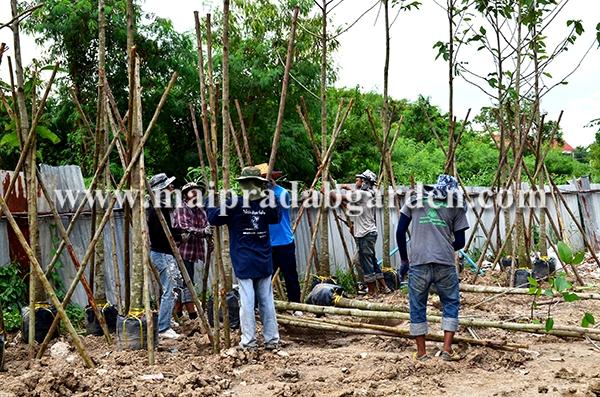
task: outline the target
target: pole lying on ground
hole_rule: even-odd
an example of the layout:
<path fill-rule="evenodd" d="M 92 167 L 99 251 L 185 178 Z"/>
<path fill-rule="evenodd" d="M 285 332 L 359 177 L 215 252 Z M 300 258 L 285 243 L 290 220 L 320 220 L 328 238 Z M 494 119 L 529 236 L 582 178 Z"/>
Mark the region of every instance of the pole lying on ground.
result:
<path fill-rule="evenodd" d="M 477 293 L 484 293 L 499 294 L 501 293 L 517 295 L 531 295 L 528 288 L 512 288 L 492 286 L 484 286 L 468 284 L 464 284 L 460 283 L 460 291 L 464 292 Z M 600 300 L 600 293 L 582 292 L 576 292 L 577 296 L 581 299 L 588 300 Z"/>
<path fill-rule="evenodd" d="M 332 332 L 341 332 L 355 334 L 367 334 L 393 337 L 412 338 L 409 331 L 393 327 L 379 326 L 375 326 L 367 324 L 360 324 L 347 322 L 335 323 L 327 321 L 315 320 L 309 320 L 292 316 L 278 315 L 277 318 L 279 324 Z M 500 349 L 507 349 L 511 350 L 529 347 L 526 345 L 509 343 L 502 341 L 495 341 L 455 336 L 453 340 L 457 343 L 463 343 Z M 439 342 L 443 342 L 444 336 L 439 334 L 427 334 L 426 340 Z"/>
<path fill-rule="evenodd" d="M 459 318 L 459 324 L 465 327 L 486 328 L 493 328 L 521 332 L 552 335 L 562 337 L 569 337 L 582 338 L 589 337 L 595 340 L 600 340 L 600 329 L 555 325 L 552 330 L 546 331 L 544 324 L 521 323 L 480 319 L 467 317 L 469 318 Z M 389 312 L 342 308 L 295 303 L 291 302 L 275 301 L 276 308 L 280 310 L 298 310 L 318 314 L 329 314 L 333 315 L 377 319 L 385 319 L 410 320 L 410 314 L 401 312 Z M 434 323 L 442 323 L 442 315 L 427 315 L 427 321 Z"/>

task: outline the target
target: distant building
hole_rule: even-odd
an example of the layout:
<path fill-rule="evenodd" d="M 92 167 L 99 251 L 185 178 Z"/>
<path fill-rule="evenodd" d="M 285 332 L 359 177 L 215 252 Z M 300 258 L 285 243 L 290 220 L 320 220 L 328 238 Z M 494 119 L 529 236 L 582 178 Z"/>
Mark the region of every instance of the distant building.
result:
<path fill-rule="evenodd" d="M 562 154 L 573 156 L 575 151 L 575 148 L 570 145 L 570 144 L 563 140 L 561 141 L 555 139 L 552 144 L 553 148 L 557 149 L 561 149 Z M 496 133 L 495 133 L 491 135 L 493 140 L 498 146 L 500 143 L 500 134 Z M 508 138 L 504 141 L 506 145 L 510 145 Z"/>

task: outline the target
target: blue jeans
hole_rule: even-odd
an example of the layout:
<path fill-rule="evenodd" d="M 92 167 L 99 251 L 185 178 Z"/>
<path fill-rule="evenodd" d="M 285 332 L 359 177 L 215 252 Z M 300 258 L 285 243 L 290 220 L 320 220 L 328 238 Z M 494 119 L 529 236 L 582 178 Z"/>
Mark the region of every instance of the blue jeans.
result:
<path fill-rule="evenodd" d="M 256 338 L 255 303 L 255 297 L 257 297 L 262 325 L 263 325 L 263 335 L 265 343 L 278 343 L 279 339 L 278 324 L 277 324 L 272 285 L 270 277 L 259 279 L 238 279 L 240 298 L 240 324 L 242 333 L 240 346 L 246 348 L 257 346 Z"/>
<path fill-rule="evenodd" d="M 454 266 L 436 264 L 410 265 L 408 281 L 410 314 L 410 333 L 414 336 L 426 335 L 428 331 L 428 326 L 426 317 L 427 301 L 431 285 L 434 284 L 443 307 L 442 322 L 441 324 L 442 330 L 454 332 L 458 329 L 458 316 L 460 304 L 459 283 L 457 271 Z"/>
<path fill-rule="evenodd" d="M 384 279 L 383 274 L 380 266 L 377 261 L 375 250 L 375 246 L 377 239 L 377 232 L 372 232 L 362 237 L 357 237 L 356 240 L 358 248 L 359 258 L 359 262 L 364 274 L 364 282 L 369 283 L 374 282 L 378 279 Z"/>
<path fill-rule="evenodd" d="M 159 275 L 162 291 L 162 295 L 160 299 L 160 304 L 158 320 L 158 330 L 160 334 L 171 328 L 172 313 L 176 299 L 176 294 L 175 289 L 177 288 L 181 275 L 177 266 L 174 255 L 151 251 L 151 260 Z"/>

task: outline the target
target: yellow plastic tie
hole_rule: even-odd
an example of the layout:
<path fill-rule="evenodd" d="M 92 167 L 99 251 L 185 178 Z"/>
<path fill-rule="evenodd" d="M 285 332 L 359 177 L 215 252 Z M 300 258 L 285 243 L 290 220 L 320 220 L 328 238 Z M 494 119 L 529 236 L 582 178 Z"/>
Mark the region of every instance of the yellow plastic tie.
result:
<path fill-rule="evenodd" d="M 341 299 L 343 297 L 337 294 L 334 294 L 334 296 L 333 300 L 334 306 L 338 306 L 337 305 Z"/>

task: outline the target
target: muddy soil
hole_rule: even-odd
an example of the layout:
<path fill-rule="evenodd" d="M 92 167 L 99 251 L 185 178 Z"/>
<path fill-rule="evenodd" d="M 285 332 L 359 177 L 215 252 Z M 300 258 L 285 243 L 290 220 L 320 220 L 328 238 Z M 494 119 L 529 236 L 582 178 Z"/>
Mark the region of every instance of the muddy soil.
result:
<path fill-rule="evenodd" d="M 161 342 L 156 358 L 157 365 L 148 366 L 145 351 L 119 351 L 113 346 L 107 346 L 103 338 L 88 336 L 81 337 L 96 365 L 94 369 L 86 369 L 73 349 L 61 353 L 58 345 L 54 357 L 48 353 L 40 360 L 29 362 L 27 346 L 19 341 L 19 335 L 11 335 L 7 347 L 6 372 L 0 374 L 0 397 L 19 396 L 279 396 L 437 396 L 600 396 L 600 342 L 572 339 L 488 329 L 473 330 L 476 337 L 527 344 L 527 349 L 508 351 L 468 346 L 459 346 L 465 357 L 460 361 L 449 363 L 434 357 L 425 363 L 412 360 L 413 345 L 411 340 L 388 337 L 317 332 L 293 327 L 280 327 L 284 343 L 279 351 L 242 352 L 235 349 L 224 350 L 218 355 L 211 354 L 207 338 L 199 333 L 197 324 L 186 323 L 181 331 L 189 335 L 180 341 Z M 531 296 L 505 296 L 471 309 L 490 295 L 462 293 L 463 314 L 489 319 L 527 321 L 531 314 Z M 600 301 L 579 301 L 550 305 L 556 325 L 578 325 L 584 312 L 591 312 L 600 320 Z M 406 294 L 396 292 L 373 300 L 384 302 L 407 304 Z M 597 272 L 590 267 L 587 272 L 582 269 L 588 283 L 600 285 Z M 548 304 L 534 310 L 534 316 L 542 317 L 547 313 Z M 429 355 L 434 356 L 440 344 L 428 342 Z M 485 277 L 484 283 L 495 284 L 495 277 L 491 274 Z M 471 331 L 461 328 L 460 335 L 472 336 Z M 440 306 L 434 297 L 431 301 L 432 307 Z M 439 329 L 437 324 L 431 324 L 432 332 Z M 398 327 L 407 327 L 407 323 L 399 322 Z"/>

